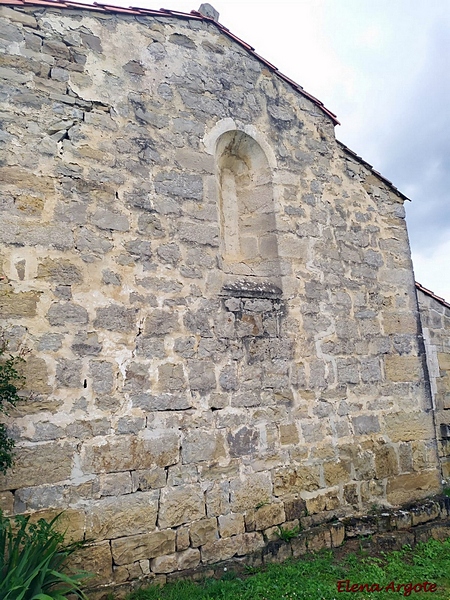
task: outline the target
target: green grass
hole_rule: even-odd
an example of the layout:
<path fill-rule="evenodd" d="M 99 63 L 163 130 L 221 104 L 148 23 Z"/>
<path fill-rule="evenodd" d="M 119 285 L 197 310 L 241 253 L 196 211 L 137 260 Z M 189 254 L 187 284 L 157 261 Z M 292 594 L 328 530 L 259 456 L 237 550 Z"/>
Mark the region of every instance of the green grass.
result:
<path fill-rule="evenodd" d="M 337 563 L 331 551 L 323 551 L 306 559 L 264 567 L 260 572 L 246 576 L 236 576 L 228 572 L 222 580 L 208 580 L 201 583 L 194 583 L 186 581 L 169 584 L 162 588 L 152 586 L 144 590 L 139 590 L 128 596 L 127 600 L 339 600 L 351 599 L 356 600 L 384 600 L 408 597 L 416 599 L 450 600 L 450 539 L 444 542 L 431 540 L 412 549 L 406 547 L 402 550 L 375 557 L 351 555 Z M 426 581 L 437 584 L 437 590 L 433 592 L 416 592 L 403 587 L 400 592 L 384 591 L 392 581 L 397 584 L 416 584 Z M 338 592 L 337 581 L 349 579 L 351 584 L 379 584 L 383 591 L 361 592 Z"/>

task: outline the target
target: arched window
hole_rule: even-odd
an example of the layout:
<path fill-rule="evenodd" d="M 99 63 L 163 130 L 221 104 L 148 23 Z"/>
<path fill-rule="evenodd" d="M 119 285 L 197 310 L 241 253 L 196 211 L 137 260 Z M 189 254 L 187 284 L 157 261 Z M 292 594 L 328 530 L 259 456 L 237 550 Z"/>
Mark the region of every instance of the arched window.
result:
<path fill-rule="evenodd" d="M 216 152 L 216 160 L 219 191 L 221 236 L 223 268 L 226 273 L 248 277 L 267 278 L 279 277 L 280 272 L 271 170 L 266 156 L 260 145 L 252 137 L 241 131 L 233 130 L 222 134 L 217 141 Z"/>

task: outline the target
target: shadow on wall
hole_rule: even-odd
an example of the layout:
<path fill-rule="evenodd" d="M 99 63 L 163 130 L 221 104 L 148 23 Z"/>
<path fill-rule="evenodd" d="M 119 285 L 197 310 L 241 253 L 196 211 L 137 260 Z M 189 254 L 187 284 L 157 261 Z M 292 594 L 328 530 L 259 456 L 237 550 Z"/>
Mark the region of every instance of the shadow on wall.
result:
<path fill-rule="evenodd" d="M 219 137 L 216 149 L 216 161 L 219 191 L 221 238 L 222 268 L 226 274 L 248 278 L 256 283 L 269 282 L 280 286 L 280 266 L 274 205 L 272 174 L 267 158 L 261 147 L 252 137 L 241 131 L 227 131 Z"/>

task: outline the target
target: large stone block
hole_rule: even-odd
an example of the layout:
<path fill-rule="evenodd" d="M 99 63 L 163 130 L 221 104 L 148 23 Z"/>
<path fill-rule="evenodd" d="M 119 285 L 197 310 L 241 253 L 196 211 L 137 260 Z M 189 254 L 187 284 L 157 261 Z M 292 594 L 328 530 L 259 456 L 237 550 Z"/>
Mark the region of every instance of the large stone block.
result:
<path fill-rule="evenodd" d="M 149 492 L 138 492 L 119 497 L 108 497 L 92 503 L 89 507 L 87 519 L 87 537 L 97 540 L 131 536 L 148 532 L 155 528 L 158 511 L 159 489 Z"/>
<path fill-rule="evenodd" d="M 421 473 L 417 473 L 401 475 L 396 476 L 388 479 L 386 491 L 387 501 L 393 505 L 399 505 L 414 500 L 420 499 L 440 492 L 442 487 L 438 471 L 434 470 L 432 471 L 425 471 Z"/>
<path fill-rule="evenodd" d="M 21 292 L 15 293 L 10 289 L 4 287 L 7 289 L 0 289 L 0 313 L 3 318 L 13 318 L 34 317 L 36 314 L 36 308 L 39 300 L 40 292 Z"/>
<path fill-rule="evenodd" d="M 105 585 L 112 582 L 113 577 L 112 566 L 112 558 L 111 549 L 109 541 L 99 542 L 77 550 L 70 558 L 68 569 L 70 573 L 76 573 L 82 571 L 92 574 L 94 576 L 86 580 L 86 585 L 90 587 Z"/>
<path fill-rule="evenodd" d="M 215 461 L 226 457 L 224 434 L 222 431 L 209 431 L 202 429 L 194 429 L 186 434 L 183 439 L 181 455 L 183 464 L 195 463 L 205 461 Z"/>
<path fill-rule="evenodd" d="M 119 471 L 147 469 L 157 466 L 164 467 L 178 462 L 179 452 L 179 438 L 177 433 L 172 431 L 162 432 L 144 432 L 146 437 L 124 436 L 107 438 L 88 442 L 84 445 L 81 464 L 85 473 L 99 473 L 104 472 L 109 473 Z"/>
<path fill-rule="evenodd" d="M 384 416 L 385 426 L 385 434 L 389 436 L 392 442 L 397 442 L 401 441 L 405 442 L 431 439 L 435 436 L 431 413 L 408 412 L 408 413 L 403 412 L 401 413 L 389 413 Z"/>
<path fill-rule="evenodd" d="M 111 541 L 112 554 L 115 564 L 120 565 L 125 565 L 140 560 L 148 559 L 169 554 L 175 552 L 175 544 L 176 532 L 171 529 L 133 536 L 116 539 Z"/>
<path fill-rule="evenodd" d="M 282 467 L 273 471 L 273 476 L 274 496 L 280 496 L 296 493 L 300 493 L 304 491 L 314 491 L 320 488 L 320 470 L 319 466 L 313 465 L 314 466 L 292 467 Z"/>
<path fill-rule="evenodd" d="M 126 308 L 120 305 L 113 305 L 106 307 L 97 309 L 96 318 L 94 322 L 94 327 L 106 329 L 106 330 L 127 333 L 133 333 L 136 326 L 136 309 L 132 308 Z"/>
<path fill-rule="evenodd" d="M 161 490 L 160 505 L 158 520 L 159 527 L 163 528 L 172 527 L 200 519 L 206 516 L 205 503 L 204 494 L 200 485 L 190 484 L 169 488 L 165 488 Z"/>
<path fill-rule="evenodd" d="M 0 476 L 0 490 L 7 490 L 16 489 L 26 486 L 30 486 L 54 483 L 71 478 L 72 464 L 75 450 L 73 445 L 69 443 L 59 443 L 53 442 L 24 447 L 17 448 L 15 454 L 15 462 L 13 468 L 9 470 L 5 476 Z"/>
<path fill-rule="evenodd" d="M 196 548 L 219 538 L 216 518 L 208 518 L 206 519 L 202 519 L 191 524 L 189 529 L 190 533 L 191 545 Z"/>
<path fill-rule="evenodd" d="M 271 500 L 272 494 L 272 482 L 269 473 L 262 472 L 248 475 L 231 480 L 230 485 L 230 507 L 231 511 L 239 513 L 249 509 L 256 508 L 256 506 Z"/>
<path fill-rule="evenodd" d="M 386 377 L 388 381 L 397 382 L 407 382 L 420 380 L 423 376 L 421 361 L 419 357 L 411 356 L 388 356 L 384 357 Z"/>

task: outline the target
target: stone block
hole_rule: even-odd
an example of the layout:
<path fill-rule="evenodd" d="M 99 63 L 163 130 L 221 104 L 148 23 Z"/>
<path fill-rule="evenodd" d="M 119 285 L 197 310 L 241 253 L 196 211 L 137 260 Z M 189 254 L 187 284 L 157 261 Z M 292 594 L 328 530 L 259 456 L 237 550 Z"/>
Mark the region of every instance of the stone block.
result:
<path fill-rule="evenodd" d="M 177 316 L 164 310 L 152 310 L 145 320 L 144 336 L 156 336 L 165 335 L 177 329 Z"/>
<path fill-rule="evenodd" d="M 150 567 L 153 573 L 169 573 L 177 570 L 178 568 L 177 555 L 174 553 L 169 555 L 157 557 L 150 561 Z"/>
<path fill-rule="evenodd" d="M 56 383 L 57 387 L 66 388 L 81 388 L 81 372 L 82 364 L 81 360 L 60 359 L 57 363 L 56 368 Z"/>
<path fill-rule="evenodd" d="M 71 555 L 68 568 L 69 573 L 76 573 L 82 571 L 90 573 L 94 576 L 86 581 L 90 587 L 105 585 L 112 582 L 113 579 L 111 550 L 109 540 L 104 542 L 96 543 L 80 549 Z"/>
<path fill-rule="evenodd" d="M 330 487 L 342 484 L 346 482 L 350 479 L 350 463 L 342 461 L 338 461 L 336 462 L 325 462 L 323 466 L 325 481 L 326 485 Z"/>
<path fill-rule="evenodd" d="M 120 305 L 110 305 L 110 306 L 97 309 L 96 318 L 93 325 L 97 328 L 126 333 L 134 333 L 136 326 L 136 309 L 132 308 L 128 309 Z"/>
<path fill-rule="evenodd" d="M 46 280 L 57 283 L 60 285 L 69 285 L 81 283 L 83 279 L 82 274 L 79 268 L 69 260 L 63 259 L 54 260 L 50 258 L 46 258 L 38 264 L 37 277 Z"/>
<path fill-rule="evenodd" d="M 380 426 L 378 418 L 376 415 L 362 415 L 358 416 L 352 417 L 352 422 L 355 434 L 358 435 L 369 435 L 373 433 L 378 433 L 380 430 Z"/>
<path fill-rule="evenodd" d="M 159 489 L 165 486 L 167 475 L 165 469 L 159 467 L 155 467 L 151 469 L 132 471 L 131 475 L 132 477 L 132 487 L 133 491 L 147 491 L 153 489 Z"/>
<path fill-rule="evenodd" d="M 332 544 L 331 535 L 329 529 L 319 529 L 313 531 L 305 533 L 307 546 L 309 552 L 316 552 L 324 548 L 331 548 Z"/>
<path fill-rule="evenodd" d="M 200 519 L 206 516 L 204 495 L 200 485 L 190 484 L 169 488 L 165 488 L 161 490 L 159 515 L 158 520 L 158 524 L 161 528 L 172 527 Z"/>
<path fill-rule="evenodd" d="M 282 496 L 290 494 L 299 493 L 306 491 L 314 491 L 320 488 L 320 466 L 312 465 L 300 467 L 282 467 L 274 470 L 272 474 L 273 480 L 274 496 Z"/>
<path fill-rule="evenodd" d="M 339 547 L 344 543 L 345 535 L 345 526 L 341 523 L 333 523 L 329 525 L 329 529 L 331 537 L 331 544 L 333 548 Z"/>
<path fill-rule="evenodd" d="M 433 502 L 427 502 L 422 505 L 416 507 L 412 507 L 410 512 L 413 527 L 418 525 L 438 519 L 440 516 L 440 508 L 438 504 Z"/>
<path fill-rule="evenodd" d="M 234 433 L 228 433 L 227 438 L 230 456 L 235 458 L 246 455 L 252 455 L 257 454 L 260 440 L 260 433 L 258 429 L 244 426 Z"/>
<path fill-rule="evenodd" d="M 385 445 L 381 445 L 375 449 L 375 466 L 377 479 L 381 479 L 398 474 L 399 470 L 397 454 L 393 446 Z"/>
<path fill-rule="evenodd" d="M 176 554 L 177 562 L 177 566 L 178 570 L 195 569 L 199 565 L 201 557 L 199 549 L 193 548 L 189 548 Z"/>
<path fill-rule="evenodd" d="M 97 394 L 110 394 L 113 392 L 115 379 L 114 374 L 113 364 L 107 361 L 91 360 L 89 362 L 90 374 L 92 381 L 92 389 Z"/>
<path fill-rule="evenodd" d="M 243 556 L 257 551 L 264 547 L 264 540 L 262 534 L 258 532 L 239 534 L 228 538 L 221 538 L 213 542 L 208 543 L 201 547 L 201 552 L 202 562 L 208 564 L 230 559 L 234 556 Z"/>
<path fill-rule="evenodd" d="M 241 478 L 231 480 L 230 485 L 230 508 L 232 512 L 241 512 L 253 508 L 262 503 L 270 501 L 272 496 L 272 483 L 269 473 L 256 473 L 247 475 Z"/>
<path fill-rule="evenodd" d="M 216 382 L 215 371 L 213 362 L 208 360 L 192 360 L 188 362 L 188 368 L 189 386 L 191 390 L 196 391 L 205 392 L 216 389 Z"/>
<path fill-rule="evenodd" d="M 92 223 L 98 227 L 99 229 L 125 232 L 129 230 L 129 224 L 128 220 L 126 216 L 122 214 L 104 209 L 98 209 L 92 218 Z"/>
<path fill-rule="evenodd" d="M 6 289 L 0 289 L 0 313 L 3 318 L 15 318 L 32 317 L 36 316 L 36 308 L 39 300 L 40 292 L 23 292 L 13 293 L 12 290 Z"/>
<path fill-rule="evenodd" d="M 180 223 L 178 231 L 180 239 L 187 242 L 214 247 L 218 247 L 219 243 L 219 232 L 217 226 L 192 223 Z"/>
<path fill-rule="evenodd" d="M 206 518 L 192 523 L 189 528 L 192 547 L 196 548 L 210 542 L 212 542 L 219 537 L 216 518 Z"/>
<path fill-rule="evenodd" d="M 294 422 L 290 424 L 280 424 L 279 428 L 280 434 L 280 443 L 283 445 L 298 444 L 299 440 L 298 432 L 297 427 Z"/>
<path fill-rule="evenodd" d="M 411 356 L 384 356 L 386 379 L 392 382 L 418 382 L 423 376 L 422 365 L 419 357 Z"/>
<path fill-rule="evenodd" d="M 183 464 L 190 464 L 205 461 L 215 461 L 226 457 L 224 434 L 221 430 L 208 431 L 203 429 L 195 429 L 185 434 L 183 440 L 181 454 Z"/>
<path fill-rule="evenodd" d="M 129 472 L 105 474 L 99 476 L 99 492 L 101 496 L 121 496 L 125 494 L 130 494 L 132 491 L 132 478 Z"/>
<path fill-rule="evenodd" d="M 11 516 L 14 511 L 14 496 L 12 492 L 8 491 L 0 492 L 0 509 L 4 516 Z M 0 13 L 1 15 L 1 10 Z"/>
<path fill-rule="evenodd" d="M 292 551 L 293 558 L 298 558 L 306 554 L 308 550 L 306 543 L 306 538 L 304 534 L 299 537 L 292 539 L 290 543 Z"/>
<path fill-rule="evenodd" d="M 85 308 L 71 302 L 61 302 L 57 303 L 53 303 L 48 310 L 46 317 L 51 326 L 65 326 L 73 324 L 78 324 L 80 325 L 87 324 L 89 320 L 88 314 Z"/>
<path fill-rule="evenodd" d="M 48 382 L 48 373 L 46 361 L 42 358 L 33 355 L 29 355 L 20 367 L 22 373 L 26 380 L 25 383 L 25 390 L 36 393 L 47 394 L 52 390 Z"/>
<path fill-rule="evenodd" d="M 240 534 L 245 532 L 245 528 L 244 519 L 243 515 L 238 513 L 229 513 L 231 514 L 223 515 L 219 516 L 218 520 L 220 535 L 223 538 L 225 538 Z"/>
<path fill-rule="evenodd" d="M 175 552 L 175 540 L 176 534 L 174 530 L 169 529 L 167 530 L 115 539 L 111 540 L 111 545 L 112 553 L 115 564 L 120 565 L 125 565 L 138 560 L 149 559 L 170 554 Z"/>
<path fill-rule="evenodd" d="M 139 492 L 117 497 L 107 497 L 90 504 L 87 520 L 87 537 L 99 540 L 130 536 L 147 532 L 155 527 L 158 511 L 159 489 L 149 492 Z"/>
<path fill-rule="evenodd" d="M 306 511 L 306 504 L 304 500 L 300 498 L 296 499 L 290 500 L 284 502 L 284 506 L 286 518 L 286 521 L 291 521 L 297 519 L 299 519 L 307 514 Z"/>
<path fill-rule="evenodd" d="M 121 471 L 149 469 L 156 466 L 163 467 L 178 463 L 179 451 L 179 438 L 177 433 L 173 431 L 144 431 L 145 437 L 127 436 L 110 437 L 100 440 L 90 440 L 84 444 L 81 462 L 82 469 L 86 473 L 108 473 Z"/>
<path fill-rule="evenodd" d="M 26 447 L 20 447 L 15 449 L 15 460 L 13 468 L 7 471 L 6 476 L 0 476 L 0 491 L 5 490 L 19 489 L 25 485 L 31 486 L 54 483 L 65 480 L 70 478 L 72 470 L 72 463 L 74 455 L 74 446 L 69 443 L 63 443 L 52 442 Z"/>
<path fill-rule="evenodd" d="M 384 416 L 385 425 L 384 432 L 390 438 L 392 442 L 406 442 L 432 439 L 435 435 L 432 420 L 431 413 L 405 412 L 399 413 L 389 413 Z"/>
<path fill-rule="evenodd" d="M 33 524 L 38 522 L 40 518 L 49 522 L 56 518 L 59 515 L 55 522 L 55 529 L 65 535 L 65 540 L 68 542 L 84 540 L 86 525 L 86 516 L 84 510 L 68 508 L 63 511 L 59 508 L 50 509 L 42 510 L 31 513 L 29 522 Z"/>
<path fill-rule="evenodd" d="M 425 471 L 421 473 L 417 473 L 400 475 L 388 479 L 386 491 L 386 496 L 389 503 L 393 505 L 400 505 L 413 500 L 421 499 L 441 491 L 441 484 L 439 475 L 436 469 L 432 471 Z"/>
<path fill-rule="evenodd" d="M 411 313 L 393 313 L 383 312 L 383 326 L 385 334 L 410 334 L 408 333 L 416 334 L 417 330 L 417 319 L 415 315 Z"/>
<path fill-rule="evenodd" d="M 185 526 L 180 526 L 176 531 L 176 551 L 182 551 L 188 549 L 190 545 L 189 527 Z"/>
<path fill-rule="evenodd" d="M 250 518 L 254 523 L 254 527 L 251 528 L 253 530 L 261 531 L 273 526 L 286 522 L 286 518 L 283 503 L 273 503 L 271 504 L 267 504 L 248 512 L 245 517 L 247 530 L 250 530 L 247 523 Z"/>

